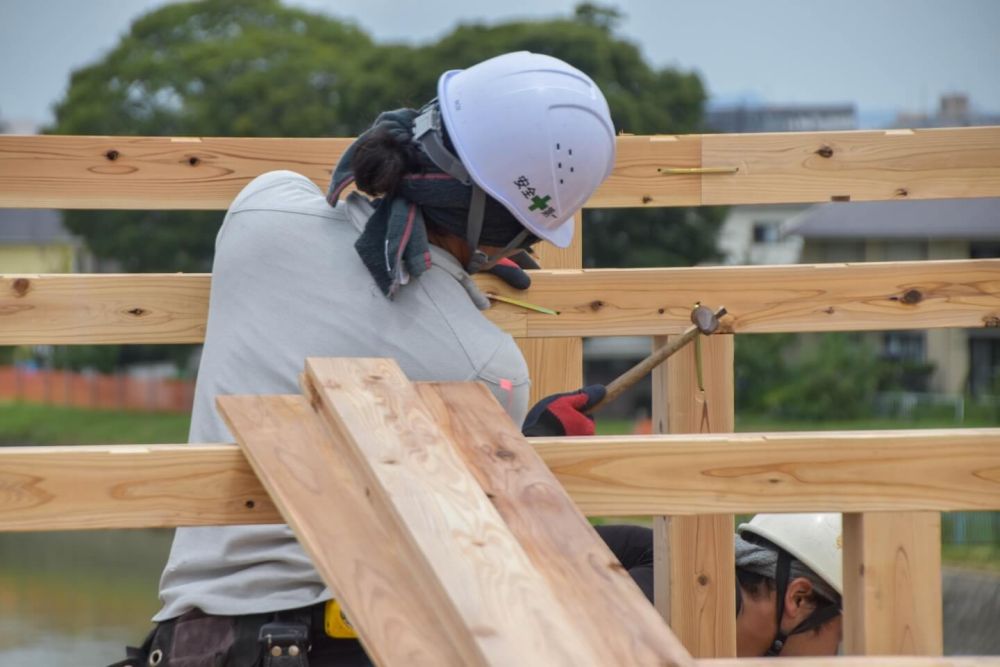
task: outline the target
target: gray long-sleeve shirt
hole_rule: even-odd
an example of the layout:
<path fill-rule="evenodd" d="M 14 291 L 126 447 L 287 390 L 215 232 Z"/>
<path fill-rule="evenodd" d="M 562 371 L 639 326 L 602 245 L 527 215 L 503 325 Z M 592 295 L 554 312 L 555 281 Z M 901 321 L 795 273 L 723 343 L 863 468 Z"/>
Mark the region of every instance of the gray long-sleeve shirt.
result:
<path fill-rule="evenodd" d="M 478 312 L 485 300 L 454 257 L 432 246 L 433 267 L 401 289 L 392 302 L 382 295 L 352 246 L 373 209 L 365 198 L 355 193 L 332 209 L 318 187 L 305 177 L 285 170 L 264 174 L 248 184 L 232 203 L 217 238 L 206 337 L 198 374 L 189 443 L 230 442 L 234 440 L 216 411 L 215 396 L 226 394 L 298 394 L 297 378 L 307 356 L 393 357 L 412 381 L 481 381 L 487 384 L 518 426 L 527 410 L 529 381 L 525 361 L 514 341 Z M 290 609 L 317 603 L 332 596 L 286 525 L 179 528 L 159 587 L 163 607 L 153 620 L 171 619 L 195 607 L 212 614 L 233 615 Z"/>

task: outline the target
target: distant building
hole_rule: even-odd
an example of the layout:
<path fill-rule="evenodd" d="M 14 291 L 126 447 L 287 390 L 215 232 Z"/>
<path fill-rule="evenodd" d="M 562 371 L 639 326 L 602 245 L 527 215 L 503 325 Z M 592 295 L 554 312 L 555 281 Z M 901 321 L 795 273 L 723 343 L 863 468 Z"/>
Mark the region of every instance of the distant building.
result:
<path fill-rule="evenodd" d="M 969 97 L 963 93 L 951 93 L 940 97 L 938 110 L 932 114 L 908 113 L 904 112 L 897 115 L 894 126 L 900 128 L 962 127 L 1000 125 L 1000 113 L 987 113 L 974 110 L 971 105 Z"/>
<path fill-rule="evenodd" d="M 0 270 L 4 273 L 67 273 L 80 271 L 83 258 L 81 241 L 67 231 L 62 222 L 62 216 L 59 211 L 40 209 L 0 209 Z"/>
<path fill-rule="evenodd" d="M 725 133 L 741 133 L 807 131 L 830 131 L 855 129 L 857 125 L 857 112 L 854 104 L 810 105 L 756 105 L 742 104 L 711 109 L 707 112 L 705 123 L 710 131 Z"/>
<path fill-rule="evenodd" d="M 802 241 L 800 237 L 787 233 L 789 221 L 809 208 L 810 205 L 793 204 L 789 205 L 748 205 L 731 207 L 717 237 L 717 247 L 722 255 L 724 263 L 731 265 L 791 264 L 798 263 L 801 252 Z"/>
<path fill-rule="evenodd" d="M 801 239 L 801 262 L 806 263 L 893 261 L 1000 258 L 1000 198 L 896 201 L 833 203 L 813 206 L 787 223 L 784 233 Z M 968 392 L 975 395 L 992 393 L 1000 379 L 1000 329 L 979 328 L 896 331 L 877 334 L 884 356 L 906 361 L 934 363 L 935 370 L 926 389 L 936 392 L 956 394 Z"/>

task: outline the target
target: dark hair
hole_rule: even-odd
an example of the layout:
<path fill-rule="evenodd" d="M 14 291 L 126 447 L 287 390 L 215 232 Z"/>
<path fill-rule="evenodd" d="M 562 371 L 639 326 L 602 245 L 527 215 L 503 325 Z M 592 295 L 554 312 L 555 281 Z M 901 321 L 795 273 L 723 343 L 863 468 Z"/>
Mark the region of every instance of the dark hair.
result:
<path fill-rule="evenodd" d="M 368 137 L 358 140 L 350 165 L 358 189 L 372 196 L 392 195 L 398 188 L 405 174 L 421 171 L 418 147 L 409 140 L 403 140 L 386 128 L 375 129 Z"/>
<path fill-rule="evenodd" d="M 737 615 L 741 614 L 743 605 L 742 592 L 745 591 L 751 598 L 756 599 L 763 595 L 776 591 L 776 583 L 772 578 L 738 567 L 735 572 L 737 581 L 736 592 L 736 611 Z M 840 607 L 839 603 L 830 600 L 812 590 L 806 600 L 814 606 L 816 613 L 827 607 L 833 606 Z M 817 634 L 825 623 L 811 629 Z"/>
<path fill-rule="evenodd" d="M 776 589 L 776 583 L 772 578 L 750 571 L 740 567 L 737 567 L 735 572 L 738 586 L 749 593 L 751 597 L 756 598 L 763 594 L 768 594 Z"/>

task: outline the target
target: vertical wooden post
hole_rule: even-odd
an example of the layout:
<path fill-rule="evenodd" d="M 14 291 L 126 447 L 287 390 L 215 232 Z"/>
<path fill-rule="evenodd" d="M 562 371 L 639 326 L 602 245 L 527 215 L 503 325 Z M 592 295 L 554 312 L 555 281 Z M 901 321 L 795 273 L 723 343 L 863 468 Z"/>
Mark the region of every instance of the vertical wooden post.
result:
<path fill-rule="evenodd" d="M 685 646 L 696 658 L 736 657 L 735 605 L 734 600 L 735 573 L 733 542 L 734 520 L 731 514 L 654 518 L 656 606 Z M 733 336 L 717 335 L 702 339 L 704 394 L 698 388 L 694 344 L 687 346 L 653 372 L 653 428 L 655 432 L 675 433 L 732 432 L 734 428 Z M 667 338 L 659 337 L 653 340 L 656 346 L 664 344 Z"/>
<path fill-rule="evenodd" d="M 844 559 L 844 652 L 851 655 L 910 655 L 941 656 L 943 651 L 940 527 L 940 513 L 933 512 L 843 514 Z"/>
<path fill-rule="evenodd" d="M 583 358 L 582 339 L 578 337 L 556 337 L 552 338 L 518 339 L 518 344 L 526 359 L 532 383 L 530 405 L 551 394 L 576 389 L 583 384 Z M 582 269 L 582 218 L 579 212 L 575 217 L 575 231 L 573 243 L 567 248 L 561 249 L 547 243 L 538 243 L 537 250 L 539 262 L 545 269 Z"/>

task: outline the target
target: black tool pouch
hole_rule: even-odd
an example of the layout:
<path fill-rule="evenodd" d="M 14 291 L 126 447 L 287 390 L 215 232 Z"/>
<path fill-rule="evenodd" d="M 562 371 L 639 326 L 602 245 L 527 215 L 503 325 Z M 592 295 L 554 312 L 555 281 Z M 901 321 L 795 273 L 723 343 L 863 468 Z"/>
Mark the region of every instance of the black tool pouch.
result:
<path fill-rule="evenodd" d="M 309 628 L 308 624 L 293 622 L 274 621 L 260 626 L 258 642 L 261 647 L 261 667 L 308 667 L 308 661 L 307 654 L 310 648 L 309 641 Z"/>
<path fill-rule="evenodd" d="M 137 647 L 130 646 L 126 646 L 126 658 L 120 661 L 111 664 L 107 667 L 148 667 L 153 640 L 158 631 L 158 627 L 154 627 L 145 638 L 141 646 Z"/>

